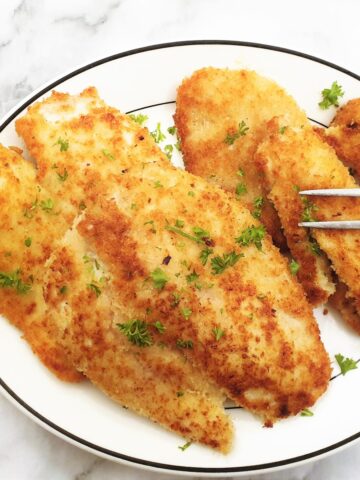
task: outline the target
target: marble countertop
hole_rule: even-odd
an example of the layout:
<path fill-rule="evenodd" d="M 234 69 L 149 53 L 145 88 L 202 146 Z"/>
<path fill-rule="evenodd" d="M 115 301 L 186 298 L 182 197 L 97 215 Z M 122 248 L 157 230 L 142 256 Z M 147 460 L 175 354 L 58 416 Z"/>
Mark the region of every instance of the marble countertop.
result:
<path fill-rule="evenodd" d="M 360 14 L 360 3 L 356 0 L 327 0 L 292 2 L 285 0 L 154 0 L 65 0 L 58 2 L 47 0 L 2 0 L 0 22 L 0 115 L 4 114 L 31 91 L 62 72 L 107 55 L 151 44 L 190 39 L 225 39 L 257 42 L 290 48 L 320 57 L 357 73 L 360 69 L 358 21 Z M 164 476 L 127 467 L 97 457 L 66 443 L 41 428 L 20 412 L 4 398 L 0 396 L 0 480 L 61 480 L 70 479 L 85 480 L 119 478 L 133 480 L 140 478 L 150 480 Z M 325 459 L 292 469 L 256 477 L 266 480 L 354 480 L 359 478 L 360 464 L 360 443 Z"/>

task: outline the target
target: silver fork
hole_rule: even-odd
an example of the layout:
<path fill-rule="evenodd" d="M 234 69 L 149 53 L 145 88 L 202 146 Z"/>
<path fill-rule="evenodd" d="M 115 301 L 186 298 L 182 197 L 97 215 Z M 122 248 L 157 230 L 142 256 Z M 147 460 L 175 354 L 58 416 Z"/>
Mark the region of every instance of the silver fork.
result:
<path fill-rule="evenodd" d="M 344 220 L 340 221 L 324 221 L 302 222 L 297 225 L 304 227 L 318 228 L 329 229 L 360 229 L 360 220 Z M 319 196 L 360 197 L 360 188 L 352 188 L 350 189 L 328 189 L 308 190 L 300 191 L 299 194 L 309 196 Z"/>

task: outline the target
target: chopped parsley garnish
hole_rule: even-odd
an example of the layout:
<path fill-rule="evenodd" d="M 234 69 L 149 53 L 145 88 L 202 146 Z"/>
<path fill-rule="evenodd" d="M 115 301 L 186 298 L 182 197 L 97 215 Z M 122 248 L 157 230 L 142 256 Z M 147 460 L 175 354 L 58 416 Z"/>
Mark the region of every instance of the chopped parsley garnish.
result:
<path fill-rule="evenodd" d="M 68 172 L 66 168 L 65 168 L 62 174 L 58 172 L 57 173 L 57 174 L 59 181 L 64 182 L 68 177 Z"/>
<path fill-rule="evenodd" d="M 162 133 L 161 129 L 161 125 L 160 122 L 158 122 L 155 130 L 151 132 L 150 133 L 150 134 L 156 143 L 159 143 L 165 140 L 166 136 Z"/>
<path fill-rule="evenodd" d="M 247 246 L 251 244 L 254 244 L 258 250 L 262 250 L 262 241 L 266 233 L 265 228 L 263 225 L 256 227 L 253 225 L 245 229 L 240 236 L 235 239 L 236 243 L 237 243 L 243 246 Z"/>
<path fill-rule="evenodd" d="M 89 283 L 91 284 L 87 284 L 87 287 L 95 293 L 96 297 L 99 297 L 101 294 L 101 289 L 94 283 Z"/>
<path fill-rule="evenodd" d="M 165 332 L 166 328 L 162 323 L 163 322 L 157 321 L 152 325 L 157 329 L 157 331 L 161 334 Z"/>
<path fill-rule="evenodd" d="M 28 293 L 32 286 L 23 282 L 20 276 L 21 272 L 19 268 L 13 272 L 6 273 L 4 272 L 0 272 L 0 288 L 11 288 L 15 289 L 18 294 L 24 294 Z"/>
<path fill-rule="evenodd" d="M 184 396 L 184 392 L 183 391 L 179 391 L 177 392 L 176 393 L 177 397 L 181 397 Z"/>
<path fill-rule="evenodd" d="M 247 193 L 247 188 L 245 184 L 243 183 L 239 183 L 236 185 L 235 192 L 236 196 L 238 196 L 238 197 L 246 193 Z"/>
<path fill-rule="evenodd" d="M 201 250 L 200 255 L 200 260 L 202 264 L 203 265 L 205 266 L 207 262 L 208 258 L 213 252 L 213 250 L 209 248 L 204 248 L 206 249 Z"/>
<path fill-rule="evenodd" d="M 253 211 L 251 212 L 253 217 L 257 219 L 258 219 L 261 217 L 262 209 L 264 202 L 264 200 L 262 196 L 258 196 L 260 197 L 256 197 L 253 203 L 254 207 Z"/>
<path fill-rule="evenodd" d="M 181 295 L 178 293 L 173 293 L 172 296 L 173 300 L 171 302 L 171 306 L 173 307 L 177 307 L 175 306 L 179 305 L 181 299 Z"/>
<path fill-rule="evenodd" d="M 306 408 L 305 409 L 301 411 L 300 415 L 303 416 L 310 417 L 314 415 L 314 413 L 310 410 Z"/>
<path fill-rule="evenodd" d="M 103 155 L 107 157 L 108 159 L 113 160 L 115 159 L 113 155 L 113 154 L 106 149 L 102 149 L 102 151 Z"/>
<path fill-rule="evenodd" d="M 179 139 L 175 144 L 176 145 L 174 145 L 176 149 L 180 152 L 181 152 L 181 144 Z"/>
<path fill-rule="evenodd" d="M 153 281 L 154 285 L 155 288 L 160 290 L 164 288 L 169 279 L 165 272 L 159 268 L 156 268 L 153 272 L 149 273 Z"/>
<path fill-rule="evenodd" d="M 168 159 L 171 160 L 173 152 L 173 145 L 169 144 L 167 144 L 166 146 L 165 144 L 164 151 Z"/>
<path fill-rule="evenodd" d="M 188 196 L 195 197 L 195 193 L 193 191 L 189 191 L 188 194 Z"/>
<path fill-rule="evenodd" d="M 187 275 L 186 278 L 187 283 L 191 283 L 194 282 L 198 280 L 199 276 L 194 270 L 193 272 Z"/>
<path fill-rule="evenodd" d="M 68 140 L 65 140 L 60 137 L 59 137 L 57 141 L 54 145 L 59 145 L 60 147 L 60 152 L 62 152 L 67 151 L 69 147 L 69 144 Z"/>
<path fill-rule="evenodd" d="M 154 187 L 157 188 L 163 188 L 163 186 L 160 181 L 159 182 L 158 180 L 154 182 Z"/>
<path fill-rule="evenodd" d="M 343 375 L 345 375 L 348 371 L 359 368 L 357 366 L 358 361 L 354 360 L 350 358 L 346 358 L 341 354 L 340 353 L 335 355 L 335 358 L 340 368 L 342 376 Z"/>
<path fill-rule="evenodd" d="M 180 310 L 180 311 L 183 317 L 187 320 L 189 319 L 192 313 L 192 310 L 186 307 L 185 307 L 181 309 Z"/>
<path fill-rule="evenodd" d="M 292 188 L 295 192 L 299 192 L 300 191 L 300 187 L 297 185 L 293 185 Z"/>
<path fill-rule="evenodd" d="M 65 295 L 68 289 L 68 287 L 66 285 L 63 285 L 59 290 L 60 294 Z"/>
<path fill-rule="evenodd" d="M 344 93 L 344 92 L 341 86 L 336 81 L 334 82 L 333 82 L 330 89 L 326 89 L 322 90 L 322 101 L 317 105 L 319 105 L 321 109 L 327 109 L 332 105 L 338 108 L 339 104 L 339 97 L 343 97 Z"/>
<path fill-rule="evenodd" d="M 167 130 L 169 134 L 174 135 L 176 134 L 176 128 L 175 126 L 171 126 L 170 128 L 169 126 Z"/>
<path fill-rule="evenodd" d="M 192 443 L 193 442 L 189 441 L 188 442 L 183 445 L 184 446 L 179 446 L 178 448 L 183 451 L 185 451 Z"/>
<path fill-rule="evenodd" d="M 242 168 L 238 168 L 240 169 L 236 172 L 236 175 L 240 177 L 244 177 L 245 175 L 244 170 Z"/>
<path fill-rule="evenodd" d="M 301 217 L 303 222 L 312 222 L 316 221 L 316 219 L 313 215 L 318 209 L 318 207 L 314 204 L 306 197 L 301 197 L 301 200 L 303 204 L 304 209 L 303 210 L 302 217 Z"/>
<path fill-rule="evenodd" d="M 196 226 L 192 228 L 193 232 L 196 236 L 197 237 L 203 240 L 210 238 L 210 233 L 207 231 L 201 228 L 201 227 Z"/>
<path fill-rule="evenodd" d="M 213 333 L 216 341 L 218 341 L 224 336 L 225 332 L 219 327 L 214 327 L 212 330 Z"/>
<path fill-rule="evenodd" d="M 131 114 L 129 115 L 131 119 L 137 123 L 142 126 L 148 119 L 148 116 L 140 113 L 141 114 Z"/>
<path fill-rule="evenodd" d="M 186 340 L 178 339 L 176 343 L 177 347 L 187 349 L 192 349 L 193 347 L 193 341 L 191 340 Z"/>
<path fill-rule="evenodd" d="M 287 126 L 283 126 L 279 128 L 279 132 L 280 134 L 284 134 L 287 128 L 288 128 Z"/>
<path fill-rule="evenodd" d="M 148 326 L 145 321 L 137 320 L 133 320 L 126 323 L 121 323 L 123 324 L 118 323 L 117 326 L 128 339 L 132 343 L 138 346 L 143 347 L 147 347 L 152 345 L 153 341 L 151 336 L 148 330 Z"/>
<path fill-rule="evenodd" d="M 48 199 L 40 202 L 40 207 L 43 211 L 48 212 L 48 213 L 52 211 L 54 207 L 54 202 L 52 199 Z"/>
<path fill-rule="evenodd" d="M 34 217 L 33 216 L 38 206 L 38 199 L 36 199 L 31 205 L 31 207 L 27 208 L 25 208 L 24 213 L 24 215 L 25 217 L 30 219 Z"/>
<path fill-rule="evenodd" d="M 24 242 L 24 243 L 26 247 L 30 247 L 32 243 L 32 239 L 31 237 L 27 237 Z"/>
<path fill-rule="evenodd" d="M 211 261 L 212 274 L 219 274 L 223 273 L 225 269 L 231 266 L 234 266 L 240 258 L 244 256 L 243 254 L 237 254 L 233 251 L 229 253 L 224 253 L 222 257 L 218 256 L 212 258 Z"/>
<path fill-rule="evenodd" d="M 292 259 L 289 265 L 290 271 L 292 275 L 296 275 L 300 268 L 300 265 L 293 259 Z"/>
<path fill-rule="evenodd" d="M 146 222 L 145 221 L 144 225 L 150 225 L 152 226 L 151 231 L 152 233 L 156 233 L 156 231 L 155 224 L 153 220 L 150 220 Z"/>
<path fill-rule="evenodd" d="M 228 132 L 224 140 L 224 143 L 231 145 L 241 136 L 245 136 L 247 132 L 249 129 L 244 121 L 241 121 L 238 126 L 238 130 L 234 133 L 233 134 L 229 133 Z"/>
<path fill-rule="evenodd" d="M 86 205 L 84 201 L 81 201 L 79 205 L 79 209 L 82 210 L 86 209 Z"/>
<path fill-rule="evenodd" d="M 205 241 L 201 238 L 200 237 L 189 234 L 181 230 L 182 229 L 175 226 L 167 225 L 166 224 L 166 229 L 173 232 L 178 234 L 184 237 L 197 243 L 205 243 Z"/>
<path fill-rule="evenodd" d="M 179 228 L 183 228 L 185 224 L 185 222 L 181 220 L 177 219 L 175 223 L 175 226 Z"/>
<path fill-rule="evenodd" d="M 320 246 L 319 245 L 315 239 L 309 239 L 310 251 L 315 255 L 320 256 L 321 254 Z"/>

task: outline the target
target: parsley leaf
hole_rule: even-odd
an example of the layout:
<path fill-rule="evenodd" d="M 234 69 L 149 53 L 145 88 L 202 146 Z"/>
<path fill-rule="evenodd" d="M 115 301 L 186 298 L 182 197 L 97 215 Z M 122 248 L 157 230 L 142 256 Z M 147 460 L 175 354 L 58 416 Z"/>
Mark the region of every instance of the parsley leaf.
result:
<path fill-rule="evenodd" d="M 159 182 L 158 180 L 154 182 L 154 187 L 157 188 L 163 188 L 163 186 L 160 181 Z"/>
<path fill-rule="evenodd" d="M 318 210 L 318 207 L 314 204 L 306 197 L 301 197 L 301 200 L 303 204 L 304 209 L 303 210 L 302 216 L 301 218 L 303 222 L 312 222 L 316 221 L 316 217 L 312 215 Z"/>
<path fill-rule="evenodd" d="M 148 119 L 148 116 L 140 113 L 141 114 L 131 114 L 129 115 L 131 119 L 137 123 L 142 126 Z"/>
<path fill-rule="evenodd" d="M 171 160 L 173 152 L 173 145 L 169 144 L 164 146 L 164 151 L 168 159 Z"/>
<path fill-rule="evenodd" d="M 245 136 L 247 132 L 249 129 L 244 121 L 241 121 L 238 126 L 238 130 L 234 133 L 233 134 L 229 133 L 228 132 L 224 140 L 224 143 L 231 145 L 241 136 Z"/>
<path fill-rule="evenodd" d="M 175 226 L 179 228 L 183 228 L 185 224 L 185 222 L 181 220 L 177 219 L 175 223 Z"/>
<path fill-rule="evenodd" d="M 225 269 L 231 266 L 234 266 L 240 258 L 244 256 L 243 254 L 237 254 L 233 251 L 229 253 L 224 253 L 222 257 L 218 256 L 212 258 L 211 260 L 212 274 L 219 274 L 223 273 Z"/>
<path fill-rule="evenodd" d="M 188 320 L 190 317 L 192 313 L 192 310 L 186 307 L 185 307 L 181 309 L 180 308 L 181 313 L 186 320 Z"/>
<path fill-rule="evenodd" d="M 54 145 L 60 145 L 60 152 L 62 152 L 67 151 L 69 147 L 69 143 L 68 140 L 65 140 L 60 137 L 59 137 L 57 141 Z"/>
<path fill-rule="evenodd" d="M 236 186 L 235 193 L 238 197 L 246 193 L 247 193 L 247 188 L 245 184 L 243 183 L 238 183 Z"/>
<path fill-rule="evenodd" d="M 217 326 L 212 329 L 212 331 L 215 337 L 216 341 L 219 341 L 225 333 L 221 328 Z"/>
<path fill-rule="evenodd" d="M 236 172 L 236 175 L 240 177 L 244 177 L 245 175 L 244 170 L 242 168 L 238 168 L 240 169 Z"/>
<path fill-rule="evenodd" d="M 91 290 L 96 294 L 96 297 L 99 297 L 101 294 L 101 289 L 94 283 L 89 283 L 91 284 L 87 284 L 87 287 Z"/>
<path fill-rule="evenodd" d="M 51 199 L 46 199 L 48 200 L 41 201 L 40 204 L 40 208 L 44 211 L 48 213 L 52 211 L 54 207 L 54 201 Z"/>
<path fill-rule="evenodd" d="M 253 225 L 245 229 L 240 236 L 235 239 L 236 243 L 237 243 L 243 246 L 247 246 L 251 244 L 254 244 L 258 250 L 262 250 L 262 241 L 266 233 L 265 228 L 263 225 L 256 227 Z"/>
<path fill-rule="evenodd" d="M 197 243 L 205 243 L 205 241 L 197 236 L 194 236 L 183 231 L 181 229 L 174 226 L 166 225 L 166 229 L 173 232 L 178 234 Z"/>
<path fill-rule="evenodd" d="M 102 149 L 102 151 L 103 155 L 107 157 L 108 159 L 113 160 L 115 159 L 113 155 L 113 154 L 110 153 L 109 150 L 106 149 Z"/>
<path fill-rule="evenodd" d="M 143 347 L 147 347 L 152 345 L 153 341 L 148 329 L 146 322 L 139 320 L 133 320 L 126 323 L 118 323 L 117 326 L 128 339 L 132 343 L 138 346 Z"/>
<path fill-rule="evenodd" d="M 166 328 L 162 323 L 163 322 L 157 321 L 152 325 L 157 329 L 157 331 L 161 334 L 165 332 Z"/>
<path fill-rule="evenodd" d="M 309 417 L 314 415 L 314 413 L 310 410 L 306 408 L 305 409 L 301 411 L 300 415 L 302 416 L 306 416 Z"/>
<path fill-rule="evenodd" d="M 210 238 L 210 233 L 207 231 L 201 228 L 201 227 L 196 226 L 192 229 L 197 238 L 198 237 L 203 240 L 207 238 Z"/>
<path fill-rule="evenodd" d="M 176 134 L 176 128 L 175 126 L 171 126 L 170 128 L 169 126 L 167 130 L 169 134 L 174 135 Z"/>
<path fill-rule="evenodd" d="M 164 288 L 169 279 L 165 272 L 159 268 L 156 268 L 153 272 L 149 273 L 153 281 L 154 285 L 155 288 L 160 290 Z"/>
<path fill-rule="evenodd" d="M 300 265 L 293 259 L 292 259 L 289 265 L 290 271 L 292 275 L 296 275 L 300 268 Z"/>
<path fill-rule="evenodd" d="M 59 181 L 64 182 L 68 177 L 68 172 L 66 168 L 65 167 L 63 174 L 61 174 L 58 172 L 57 171 L 57 175 L 59 179 Z"/>
<path fill-rule="evenodd" d="M 20 276 L 21 272 L 19 268 L 13 272 L 6 273 L 4 272 L 0 272 L 0 288 L 11 288 L 15 289 L 17 293 L 21 294 L 25 294 L 29 292 L 32 286 L 23 282 Z"/>
<path fill-rule="evenodd" d="M 213 250 L 209 248 L 204 248 L 206 249 L 201 250 L 200 255 L 200 260 L 202 264 L 203 265 L 205 266 L 207 262 L 208 258 L 213 252 Z"/>
<path fill-rule="evenodd" d="M 258 219 L 261 217 L 262 209 L 264 202 L 264 200 L 262 196 L 258 196 L 260 197 L 256 197 L 253 203 L 254 207 L 254 210 L 251 212 L 253 217 L 257 219 Z"/>
<path fill-rule="evenodd" d="M 151 132 L 150 133 L 150 134 L 156 143 L 159 143 L 166 139 L 166 137 L 161 130 L 161 126 L 160 122 L 158 122 L 155 130 Z"/>
<path fill-rule="evenodd" d="M 287 128 L 288 128 L 287 126 L 283 126 L 279 128 L 279 132 L 280 134 L 284 134 Z"/>
<path fill-rule="evenodd" d="M 335 358 L 340 368 L 342 376 L 343 375 L 345 375 L 348 371 L 359 368 L 357 366 L 358 361 L 356 361 L 350 358 L 346 358 L 341 354 L 340 353 L 335 355 Z"/>
<path fill-rule="evenodd" d="M 317 105 L 319 105 L 321 109 L 327 109 L 331 106 L 334 105 L 332 106 L 338 107 L 339 105 L 338 101 L 339 97 L 343 97 L 344 93 L 344 92 L 341 86 L 336 81 L 334 82 L 333 82 L 330 89 L 326 89 L 322 90 L 322 101 Z"/>
<path fill-rule="evenodd" d="M 191 349 L 193 348 L 193 344 L 192 340 L 186 340 L 178 339 L 176 342 L 177 347 L 187 349 Z"/>
<path fill-rule="evenodd" d="M 193 442 L 189 441 L 188 442 L 183 445 L 184 446 L 179 446 L 178 448 L 183 451 L 185 451 L 192 443 Z"/>
<path fill-rule="evenodd" d="M 199 276 L 194 270 L 193 272 L 187 275 L 186 278 L 187 283 L 191 283 L 195 281 L 199 278 Z"/>
<path fill-rule="evenodd" d="M 315 255 L 320 256 L 321 254 L 320 246 L 319 245 L 315 239 L 309 239 L 309 243 L 311 252 Z"/>
<path fill-rule="evenodd" d="M 32 239 L 31 237 L 27 237 L 24 241 L 24 243 L 26 247 L 30 247 L 32 243 Z"/>

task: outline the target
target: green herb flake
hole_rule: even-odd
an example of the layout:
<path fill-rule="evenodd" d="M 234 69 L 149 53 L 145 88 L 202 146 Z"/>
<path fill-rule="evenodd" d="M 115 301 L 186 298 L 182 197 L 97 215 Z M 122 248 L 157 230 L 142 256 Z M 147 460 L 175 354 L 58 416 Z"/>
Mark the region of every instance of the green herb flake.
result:
<path fill-rule="evenodd" d="M 185 224 L 185 222 L 181 220 L 177 219 L 175 223 L 175 227 L 179 228 L 183 228 Z"/>
<path fill-rule="evenodd" d="M 68 289 L 69 288 L 65 285 L 64 284 L 61 288 L 60 286 L 59 292 L 60 294 L 65 295 L 67 293 Z"/>
<path fill-rule="evenodd" d="M 335 355 L 335 358 L 340 368 L 342 376 L 343 375 L 345 375 L 348 371 L 359 368 L 357 366 L 358 361 L 354 360 L 350 358 L 346 358 L 341 354 L 340 353 Z"/>
<path fill-rule="evenodd" d="M 238 126 L 238 130 L 234 133 L 233 134 L 229 133 L 228 132 L 225 138 L 223 142 L 229 145 L 233 145 L 236 140 L 242 136 L 245 136 L 246 134 L 249 129 L 244 121 L 241 121 Z"/>
<path fill-rule="evenodd" d="M 67 151 L 69 147 L 69 144 L 68 140 L 65 140 L 60 137 L 59 137 L 57 141 L 54 145 L 59 145 L 60 147 L 60 152 L 62 152 Z"/>
<path fill-rule="evenodd" d="M 223 337 L 225 333 L 221 328 L 217 326 L 218 327 L 214 327 L 212 330 L 213 333 L 216 341 L 218 341 Z"/>
<path fill-rule="evenodd" d="M 188 340 L 178 339 L 176 343 L 177 347 L 185 349 L 191 349 L 193 348 L 193 344 L 192 340 Z"/>
<path fill-rule="evenodd" d="M 160 122 L 158 122 L 155 130 L 151 132 L 150 133 L 150 134 L 156 143 L 159 143 L 166 139 L 166 136 L 162 133 L 161 129 L 161 125 Z"/>
<path fill-rule="evenodd" d="M 87 284 L 87 287 L 95 293 L 96 297 L 99 297 L 101 294 L 101 289 L 94 283 L 89 283 L 91 284 Z"/>
<path fill-rule="evenodd" d="M 137 123 L 141 126 L 148 120 L 148 116 L 140 113 L 141 114 L 131 114 L 129 115 L 131 119 Z"/>
<path fill-rule="evenodd" d="M 112 155 L 110 151 L 106 149 L 102 149 L 102 152 L 105 157 L 106 157 L 110 160 L 115 160 L 115 158 L 113 154 Z"/>
<path fill-rule="evenodd" d="M 189 319 L 192 313 L 192 310 L 186 307 L 185 307 L 181 309 L 180 310 L 180 311 L 183 317 L 187 320 Z"/>
<path fill-rule="evenodd" d="M 301 411 L 300 415 L 305 417 L 309 417 L 314 416 L 314 413 L 310 410 L 306 408 L 305 409 Z"/>
<path fill-rule="evenodd" d="M 184 237 L 197 243 L 204 243 L 206 242 L 202 239 L 200 237 L 189 234 L 181 230 L 181 228 L 177 228 L 176 226 L 167 225 L 166 224 L 165 229 L 178 234 Z"/>
<path fill-rule="evenodd" d="M 165 144 L 164 151 L 168 159 L 171 160 L 173 152 L 173 145 L 169 144 L 167 144 L 166 146 Z"/>
<path fill-rule="evenodd" d="M 38 199 L 36 199 L 31 205 L 29 208 L 25 208 L 24 213 L 24 217 L 28 218 L 29 219 L 33 218 L 33 216 L 38 206 Z"/>
<path fill-rule="evenodd" d="M 253 217 L 257 219 L 260 219 L 262 211 L 263 203 L 264 205 L 264 200 L 262 196 L 258 196 L 260 197 L 256 197 L 253 203 L 254 208 L 252 212 L 251 212 Z"/>
<path fill-rule="evenodd" d="M 49 213 L 53 210 L 54 206 L 54 202 L 52 199 L 48 199 L 40 202 L 40 208 L 44 211 L 48 213 Z"/>
<path fill-rule="evenodd" d="M 165 286 L 169 279 L 165 272 L 159 268 L 157 268 L 152 272 L 150 274 L 151 278 L 153 281 L 154 287 L 159 290 L 162 290 Z"/>
<path fill-rule="evenodd" d="M 262 241 L 266 233 L 265 228 L 263 225 L 256 227 L 253 225 L 247 228 L 243 231 L 239 237 L 235 238 L 236 243 L 240 244 L 242 246 L 249 246 L 250 244 L 254 244 L 258 250 L 262 251 Z"/>
<path fill-rule="evenodd" d="M 203 240 L 205 239 L 209 239 L 210 237 L 210 233 L 207 231 L 201 228 L 201 227 L 196 226 L 192 228 L 193 232 L 196 236 L 198 238 Z"/>
<path fill-rule="evenodd" d="M 81 201 L 79 205 L 79 209 L 81 210 L 85 210 L 86 209 L 86 205 L 84 201 Z"/>
<path fill-rule="evenodd" d="M 148 326 L 145 321 L 139 320 L 132 320 L 126 323 L 118 323 L 117 326 L 120 330 L 128 339 L 132 343 L 137 346 L 144 347 L 148 347 L 152 345 L 153 341 L 151 336 L 148 330 Z"/>
<path fill-rule="evenodd" d="M 159 182 L 158 180 L 154 182 L 154 187 L 157 188 L 163 188 L 163 186 L 160 181 Z"/>
<path fill-rule="evenodd" d="M 202 264 L 203 265 L 205 266 L 208 260 L 208 258 L 213 252 L 213 250 L 209 248 L 204 248 L 206 249 L 201 250 L 200 255 L 200 260 Z"/>
<path fill-rule="evenodd" d="M 18 294 L 25 294 L 29 292 L 32 286 L 23 282 L 20 276 L 22 270 L 18 269 L 13 272 L 6 273 L 4 272 L 0 272 L 0 288 L 11 288 L 15 289 Z"/>
<path fill-rule="evenodd" d="M 245 184 L 243 183 L 239 183 L 236 185 L 235 192 L 236 196 L 239 197 L 247 193 L 247 188 Z"/>
<path fill-rule="evenodd" d="M 233 266 L 235 265 L 240 258 L 244 256 L 243 254 L 237 254 L 233 251 L 229 253 L 224 253 L 222 257 L 218 256 L 212 258 L 211 260 L 212 274 L 220 274 L 224 272 L 228 267 Z"/>
<path fill-rule="evenodd" d="M 174 135 L 176 134 L 176 128 L 175 126 L 171 126 L 170 128 L 169 126 L 167 130 L 169 134 Z"/>
<path fill-rule="evenodd" d="M 287 126 L 283 126 L 279 128 L 279 132 L 282 136 L 283 135 L 288 127 Z"/>
<path fill-rule="evenodd" d="M 59 181 L 64 182 L 65 182 L 68 177 L 68 172 L 66 168 L 65 168 L 62 174 L 58 172 L 57 173 L 57 174 Z"/>
<path fill-rule="evenodd" d="M 184 396 L 184 392 L 182 391 L 178 391 L 177 390 L 176 395 L 178 398 Z"/>
<path fill-rule="evenodd" d="M 339 97 L 343 97 L 344 93 L 344 92 L 341 86 L 336 81 L 334 82 L 333 82 L 330 88 L 331 89 L 327 88 L 323 90 L 322 89 L 321 95 L 322 93 L 322 101 L 317 104 L 321 107 L 320 108 L 324 110 L 329 108 L 329 107 L 333 105 L 333 106 L 338 107 L 339 105 Z"/>
<path fill-rule="evenodd" d="M 242 168 L 238 168 L 240 169 L 236 172 L 236 175 L 240 177 L 244 177 L 245 175 L 244 170 Z"/>
<path fill-rule="evenodd" d="M 301 200 L 303 204 L 303 211 L 302 216 L 301 218 L 303 222 L 312 222 L 316 221 L 316 217 L 313 215 L 317 210 L 318 212 L 318 207 L 314 204 L 306 197 L 301 197 Z"/>
<path fill-rule="evenodd" d="M 153 323 L 153 325 L 160 334 L 163 334 L 165 332 L 166 328 L 162 323 L 163 322 L 157 321 Z"/>
<path fill-rule="evenodd" d="M 294 259 L 292 259 L 289 265 L 290 271 L 292 275 L 296 275 L 300 268 L 299 262 L 298 264 Z"/>
<path fill-rule="evenodd" d="M 182 446 L 178 446 L 179 449 L 183 451 L 184 451 L 189 447 L 191 446 L 192 442 L 190 441 L 186 443 Z"/>
<path fill-rule="evenodd" d="M 24 241 L 24 243 L 26 247 L 30 247 L 32 243 L 32 239 L 31 237 L 27 237 Z"/>
<path fill-rule="evenodd" d="M 181 295 L 178 293 L 173 293 L 172 296 L 171 306 L 174 307 L 178 306 L 180 302 L 181 298 Z"/>
<path fill-rule="evenodd" d="M 188 194 L 188 196 L 195 197 L 195 195 L 194 191 L 189 191 Z"/>
<path fill-rule="evenodd" d="M 189 274 L 186 276 L 186 280 L 188 284 L 192 283 L 198 280 L 199 276 L 194 270 L 193 272 Z"/>

